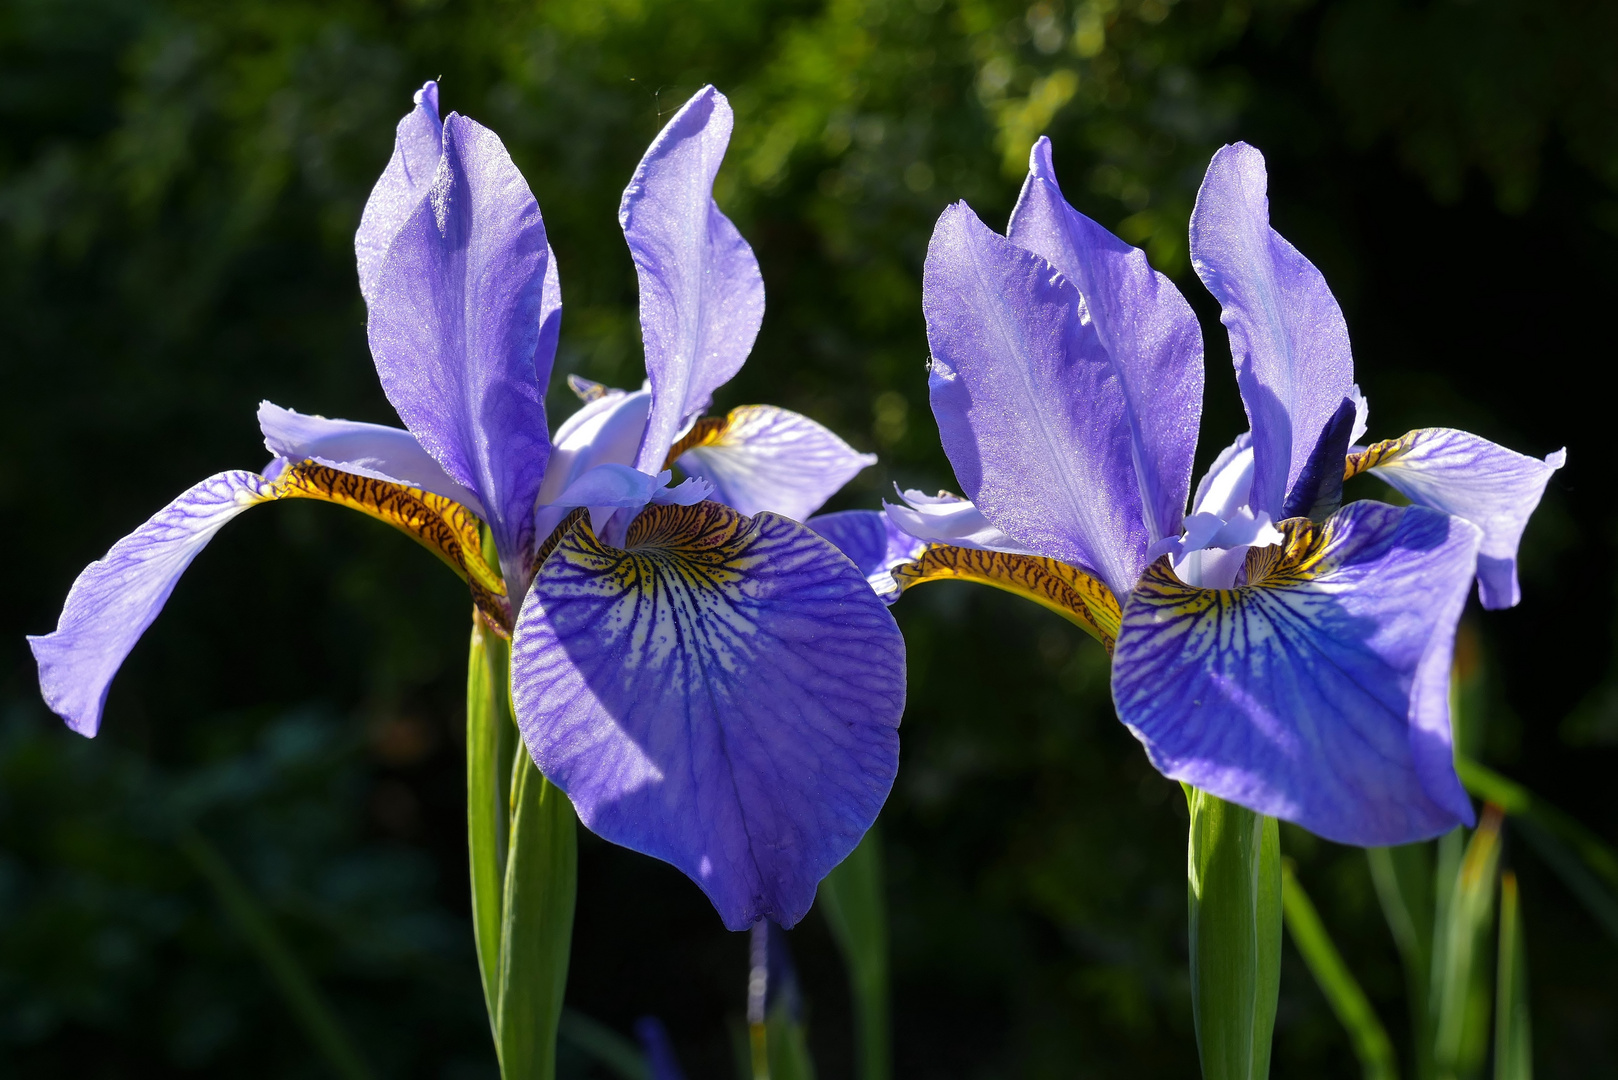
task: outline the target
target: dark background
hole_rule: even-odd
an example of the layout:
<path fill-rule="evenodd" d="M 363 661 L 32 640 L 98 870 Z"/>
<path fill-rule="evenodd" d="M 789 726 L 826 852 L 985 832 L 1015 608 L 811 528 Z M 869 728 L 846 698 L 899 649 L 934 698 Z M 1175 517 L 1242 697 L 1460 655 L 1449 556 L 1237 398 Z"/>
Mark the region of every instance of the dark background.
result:
<path fill-rule="evenodd" d="M 1376 439 L 1434 423 L 1460 426 L 1530 454 L 1570 448 L 1523 543 L 1521 607 L 1466 616 L 1487 665 L 1486 760 L 1617 840 L 1618 680 L 1613 667 L 1613 398 L 1607 384 L 1618 269 L 1618 4 L 1572 0 L 1084 0 L 795 0 L 553 0 L 543 3 L 340 0 L 0 0 L 0 620 L 0 1072 L 14 1076 L 326 1076 L 262 969 L 175 843 L 176 821 L 192 821 L 250 884 L 381 1076 L 494 1076 L 467 918 L 462 699 L 468 604 L 464 588 L 405 537 L 329 506 L 280 503 L 230 526 L 197 561 L 114 685 L 99 739 L 71 735 L 41 706 L 23 633 L 47 631 L 80 568 L 196 479 L 264 460 L 252 412 L 260 398 L 327 415 L 396 423 L 370 369 L 350 238 L 415 86 L 440 77 L 444 103 L 501 133 L 538 196 L 560 264 L 566 307 L 557 370 L 627 386 L 641 379 L 633 268 L 613 218 L 620 190 L 661 121 L 704 81 L 730 95 L 738 126 L 717 196 L 759 253 L 770 306 L 752 360 L 715 405 L 765 401 L 806 412 L 883 457 L 833 504 L 873 506 L 890 485 L 952 486 L 926 404 L 919 268 L 933 219 L 954 198 L 1003 223 L 1035 135 L 1049 132 L 1069 200 L 1150 252 L 1203 316 L 1209 362 L 1203 463 L 1242 428 L 1218 311 L 1187 269 L 1185 225 L 1203 165 L 1220 143 L 1242 137 L 1268 154 L 1274 224 L 1324 270 L 1347 314 Z M 1183 800 L 1112 716 L 1101 651 L 1065 621 L 988 589 L 933 584 L 897 607 L 911 655 L 901 774 L 883 816 L 893 912 L 896 1053 L 899 1077 L 1192 1076 L 1196 1070 L 1186 973 Z M 731 1075 L 729 1030 L 745 999 L 745 945 L 676 871 L 583 835 L 570 1005 L 623 1032 L 643 1013 L 665 1019 L 693 1078 Z M 1524 887 L 1539 1070 L 1544 1077 L 1607 1076 L 1618 1068 L 1618 949 L 1529 850 L 1507 847 Z M 1396 1041 L 1406 1032 L 1401 974 L 1361 855 L 1287 828 L 1282 843 Z M 1276 1040 L 1277 1077 L 1355 1077 L 1347 1042 L 1289 943 Z M 850 1074 L 847 991 L 825 924 L 814 912 L 790 935 L 809 998 L 811 1041 L 823 1077 Z M 553 424 L 573 404 L 553 391 Z"/>

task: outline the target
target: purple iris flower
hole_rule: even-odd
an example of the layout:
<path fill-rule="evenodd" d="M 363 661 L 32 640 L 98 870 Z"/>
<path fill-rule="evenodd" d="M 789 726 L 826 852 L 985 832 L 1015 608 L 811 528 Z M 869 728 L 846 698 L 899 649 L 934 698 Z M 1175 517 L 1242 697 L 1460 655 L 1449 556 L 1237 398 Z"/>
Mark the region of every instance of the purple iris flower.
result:
<path fill-rule="evenodd" d="M 1320 272 L 1269 226 L 1264 159 L 1252 146 L 1229 145 L 1213 156 L 1190 223 L 1194 268 L 1222 305 L 1250 429 L 1217 459 L 1185 514 L 1204 388 L 1201 331 L 1184 297 L 1135 250 L 1065 203 L 1042 138 L 1005 238 L 985 227 L 963 202 L 939 219 L 926 259 L 923 301 L 931 350 L 930 393 L 944 448 L 968 499 L 907 492 L 886 523 L 922 547 L 912 562 L 866 518 L 862 545 L 848 545 L 879 591 L 947 577 L 985 582 L 1034 598 L 1084 626 L 1112 651 L 1112 692 L 1118 713 L 1163 774 L 1341 842 L 1380 846 L 1418 840 L 1474 819 L 1453 765 L 1447 693 L 1456 624 L 1474 576 L 1485 608 L 1517 603 L 1516 547 L 1562 453 L 1531 459 L 1464 432 L 1434 428 L 1360 448 L 1367 408 L 1355 385 L 1345 321 Z M 1341 503 L 1344 480 L 1368 469 L 1415 504 Z"/>
<path fill-rule="evenodd" d="M 631 394 L 577 382 L 587 403 L 549 438 L 543 400 L 560 328 L 561 288 L 537 203 L 497 135 L 459 114 L 439 120 L 437 85 L 428 82 L 399 126 L 394 154 L 366 206 L 355 244 L 371 348 L 383 388 L 405 428 L 305 416 L 264 402 L 258 415 L 273 462 L 264 472 L 223 472 L 190 489 L 80 574 L 54 633 L 31 639 L 45 699 L 77 732 L 96 734 L 110 681 L 189 563 L 221 526 L 249 507 L 282 498 L 314 498 L 358 508 L 418 538 L 465 578 L 484 619 L 512 639 L 512 696 L 523 737 L 538 768 L 569 796 L 585 825 L 609 840 L 673 863 L 700 884 L 733 930 L 767 917 L 790 926 L 809 909 L 819 880 L 851 851 L 874 819 L 895 777 L 905 678 L 903 641 L 891 616 L 854 564 L 801 520 L 870 461 L 818 424 L 788 411 L 755 405 L 701 420 L 712 396 L 745 362 L 763 317 L 763 283 L 752 251 L 711 197 L 733 123 L 727 100 L 710 86 L 693 96 L 652 143 L 624 194 L 619 217 L 639 273 L 648 386 Z M 482 527 L 492 535 L 499 571 L 484 561 Z M 669 486 L 676 463 L 689 477 Z"/>

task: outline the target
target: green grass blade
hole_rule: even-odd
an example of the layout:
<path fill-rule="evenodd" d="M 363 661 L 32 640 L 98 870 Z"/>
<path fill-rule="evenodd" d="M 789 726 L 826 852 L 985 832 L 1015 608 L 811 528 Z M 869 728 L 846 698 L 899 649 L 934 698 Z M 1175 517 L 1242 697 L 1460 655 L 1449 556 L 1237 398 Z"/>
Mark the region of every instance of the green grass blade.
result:
<path fill-rule="evenodd" d="M 1495 1080 L 1532 1080 L 1531 1036 L 1527 982 L 1526 954 L 1521 922 L 1519 892 L 1515 875 L 1508 871 L 1501 877 L 1499 945 L 1496 987 Z"/>
<path fill-rule="evenodd" d="M 1441 941 L 1435 952 L 1434 988 L 1435 1008 L 1433 1050 L 1437 1075 L 1443 1080 L 1469 1080 L 1480 1075 L 1488 1048 L 1488 1023 L 1491 1006 L 1489 953 L 1500 848 L 1501 814 L 1497 807 L 1489 806 L 1467 845 L 1448 891 L 1434 935 Z"/>
<path fill-rule="evenodd" d="M 577 820 L 568 798 L 538 772 L 527 752 L 515 754 L 510 845 L 506 870 L 499 968 L 497 1044 L 503 1080 L 554 1080 L 555 1053 L 569 961 L 577 879 Z"/>
<path fill-rule="evenodd" d="M 1297 880 L 1289 860 L 1283 860 L 1282 871 L 1284 921 L 1291 937 L 1333 1010 L 1349 1035 L 1366 1080 L 1397 1080 L 1398 1072 L 1391 1040 L 1363 991 L 1330 938 L 1312 902 Z"/>
<path fill-rule="evenodd" d="M 467 690 L 467 812 L 473 930 L 484 994 L 492 1030 L 497 1030 L 500 945 L 502 906 L 510 814 L 509 779 L 512 773 L 511 762 L 518 738 L 510 712 L 508 686 L 509 643 L 494 632 L 480 614 L 474 610 L 468 661 Z"/>
<path fill-rule="evenodd" d="M 1618 854 L 1582 825 L 1519 784 L 1470 759 L 1457 758 L 1457 770 L 1469 792 L 1501 807 L 1511 818 L 1516 829 L 1542 859 L 1553 869 L 1608 934 L 1618 941 Z"/>
<path fill-rule="evenodd" d="M 820 908 L 842 953 L 849 976 L 856 1031 L 856 1075 L 859 1080 L 887 1080 L 891 1073 L 891 1053 L 889 1007 L 889 940 L 881 840 L 874 825 L 853 852 L 822 881 L 818 894 Z"/>
<path fill-rule="evenodd" d="M 1419 1080 L 1432 1080 L 1430 981 L 1432 966 L 1434 905 L 1434 846 L 1430 841 L 1396 847 L 1367 849 L 1367 856 L 1378 898 L 1401 958 L 1405 974 L 1411 1025 L 1413 1075 Z"/>
<path fill-rule="evenodd" d="M 767 1024 L 768 1080 L 815 1080 L 815 1071 L 808 1047 L 807 1024 L 792 1017 L 784 1004 L 778 1004 L 771 1011 Z"/>
<path fill-rule="evenodd" d="M 560 1038 L 583 1050 L 609 1071 L 623 1080 L 651 1080 L 650 1067 L 645 1056 L 635 1042 L 599 1021 L 571 1009 L 563 1009 L 558 1031 Z"/>
<path fill-rule="evenodd" d="M 1204 1080 L 1265 1080 L 1268 1074 L 1279 983 L 1282 886 L 1276 821 L 1187 786 L 1190 821 L 1188 861 L 1188 904 L 1193 1013 Z"/>
<path fill-rule="evenodd" d="M 215 847 L 191 827 L 181 827 L 177 838 L 179 847 L 213 889 L 230 918 L 266 968 L 294 1018 L 337 1076 L 350 1080 L 370 1080 L 372 1074 L 342 1028 L 332 1008 L 275 929 L 269 917 Z"/>

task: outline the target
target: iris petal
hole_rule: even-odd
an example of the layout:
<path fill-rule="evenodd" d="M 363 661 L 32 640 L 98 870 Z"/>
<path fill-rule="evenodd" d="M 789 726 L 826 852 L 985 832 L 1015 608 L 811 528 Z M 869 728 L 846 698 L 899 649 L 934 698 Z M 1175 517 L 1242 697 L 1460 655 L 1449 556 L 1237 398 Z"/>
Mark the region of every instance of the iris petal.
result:
<path fill-rule="evenodd" d="M 891 571 L 895 566 L 919 558 L 927 544 L 897 527 L 886 513 L 866 510 L 849 510 L 811 517 L 805 524 L 833 544 L 858 567 L 877 594 L 890 604 L 897 599 L 900 591 Z"/>
<path fill-rule="evenodd" d="M 765 510 L 803 521 L 859 472 L 877 461 L 876 455 L 859 453 L 837 435 L 811 419 L 785 409 L 758 405 L 733 408 L 721 424 L 708 426 L 701 441 L 687 448 L 677 459 L 680 467 L 693 476 L 703 477 L 714 486 L 714 498 L 748 516 Z"/>
<path fill-rule="evenodd" d="M 444 147 L 428 198 L 418 205 L 387 250 L 370 304 L 369 339 L 384 390 L 408 428 L 454 480 L 477 493 L 486 511 L 509 576 L 522 581 L 533 537 L 533 509 L 550 450 L 542 394 L 553 356 L 540 347 L 555 336 L 546 326 L 557 317 L 548 279 L 552 260 L 538 206 L 498 137 L 473 121 L 453 114 L 444 123 Z"/>
<path fill-rule="evenodd" d="M 478 521 L 463 507 L 441 496 L 305 463 L 285 469 L 275 481 L 241 470 L 217 474 L 187 490 L 84 570 L 72 586 L 55 632 L 28 638 L 38 665 L 42 694 L 48 705 L 76 731 L 89 737 L 97 733 L 110 682 L 146 628 L 154 621 L 186 568 L 224 525 L 252 506 L 284 498 L 310 498 L 344 505 L 382 520 L 417 539 L 469 581 L 476 604 L 498 625 L 510 628 L 510 614 L 502 596 L 503 584 L 481 559 Z"/>
<path fill-rule="evenodd" d="M 665 126 L 644 155 L 622 197 L 619 219 L 636 265 L 640 291 L 640 317 L 647 369 L 654 400 L 645 437 L 635 465 L 649 474 L 662 470 L 668 449 L 686 421 L 706 408 L 714 391 L 739 371 L 754 342 L 764 311 L 763 283 L 754 253 L 713 199 L 712 188 L 732 131 L 733 115 L 726 98 L 709 85 L 698 91 Z"/>
<path fill-rule="evenodd" d="M 1204 374 L 1201 332 L 1192 308 L 1168 278 L 1152 269 L 1143 253 L 1071 207 L 1062 195 L 1052 163 L 1050 139 L 1041 137 L 1030 152 L 1029 173 L 1008 228 L 1009 240 L 1051 262 L 1079 291 L 1087 314 L 1118 373 L 1150 542 L 1178 534 L 1190 484 L 1202 405 Z"/>
<path fill-rule="evenodd" d="M 1353 389 L 1352 357 L 1345 320 L 1322 275 L 1301 253 L 1270 227 L 1265 162 L 1258 150 L 1240 142 L 1217 151 L 1209 166 L 1192 215 L 1190 239 L 1193 264 L 1200 278 L 1222 306 L 1221 318 L 1229 332 L 1240 390 L 1252 430 L 1255 465 L 1250 506 L 1280 518 L 1288 494 L 1306 466 L 1329 422 Z"/>
<path fill-rule="evenodd" d="M 429 81 L 415 95 L 415 108 L 398 122 L 393 156 L 369 196 L 355 238 L 356 257 L 361 291 L 368 304 L 375 299 L 376 281 L 387 249 L 410 216 L 427 197 L 442 151 L 442 124 L 439 117 L 439 99 L 437 83 Z"/>
<path fill-rule="evenodd" d="M 1047 262 L 987 229 L 963 202 L 945 210 L 930 241 L 924 272 L 923 304 L 933 361 L 928 385 L 941 440 L 964 492 L 991 522 L 1032 551 L 1092 570 L 1117 592 L 1130 588 L 1144 567 L 1148 541 L 1122 393 L 1115 369 L 1090 324 L 1081 319 L 1078 291 Z"/>
<path fill-rule="evenodd" d="M 310 460 L 342 471 L 432 492 L 461 504 L 481 516 L 486 515 L 478 496 L 451 478 L 408 430 L 381 425 L 301 414 L 266 401 L 259 404 L 258 419 L 266 447 L 272 454 L 295 463 Z"/>
<path fill-rule="evenodd" d="M 1120 614 L 1117 599 L 1103 582 L 1070 565 L 1045 557 L 932 544 L 914 561 L 894 567 L 891 573 L 902 591 L 928 581 L 959 580 L 989 585 L 1033 601 L 1063 616 L 1095 637 L 1111 652 L 1120 627 Z"/>
<path fill-rule="evenodd" d="M 1348 458 L 1344 479 L 1368 469 L 1414 502 L 1464 518 L 1483 530 L 1477 572 L 1480 601 L 1488 609 L 1510 608 L 1521 600 L 1516 565 L 1517 550 L 1528 520 L 1540 502 L 1551 475 L 1565 464 L 1566 450 L 1554 452 L 1542 460 L 1520 454 L 1461 430 L 1443 428 L 1415 429 L 1399 439 L 1380 442 Z"/>
<path fill-rule="evenodd" d="M 513 691 L 519 725 L 539 770 L 567 793 L 587 826 L 606 839 L 675 864 L 703 888 L 730 929 L 744 929 L 763 916 L 790 927 L 807 911 L 819 880 L 851 851 L 875 818 L 895 776 L 904 687 L 904 645 L 893 618 L 849 560 L 807 527 L 767 512 L 749 519 L 715 502 L 687 508 L 653 506 L 635 520 L 623 549 L 606 547 L 578 520 L 546 560 L 521 611 L 513 648 Z"/>
<path fill-rule="evenodd" d="M 1119 716 L 1141 740 L 1158 771 L 1255 810 L 1295 822 L 1328 839 L 1365 846 L 1398 844 L 1427 838 L 1472 820 L 1471 807 L 1453 769 L 1447 690 L 1455 630 L 1481 535 L 1471 523 L 1425 508 L 1358 502 L 1345 507 L 1321 526 L 1300 518 L 1284 522 L 1287 545 L 1255 549 L 1248 555 L 1249 586 L 1232 590 L 1203 590 L 1183 585 L 1161 561 L 1152 566 L 1125 604 L 1113 665 L 1113 695 Z"/>

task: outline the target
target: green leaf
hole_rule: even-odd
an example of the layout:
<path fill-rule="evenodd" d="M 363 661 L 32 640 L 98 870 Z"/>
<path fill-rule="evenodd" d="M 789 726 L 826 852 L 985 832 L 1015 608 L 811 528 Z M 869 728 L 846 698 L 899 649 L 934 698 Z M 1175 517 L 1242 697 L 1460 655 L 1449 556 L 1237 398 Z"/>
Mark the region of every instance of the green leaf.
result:
<path fill-rule="evenodd" d="M 887 1080 L 891 1072 L 891 1051 L 889 1019 L 889 941 L 881 839 L 874 824 L 853 852 L 822 881 L 818 894 L 820 908 L 842 953 L 849 976 L 856 1032 L 857 1076 L 860 1080 Z"/>
<path fill-rule="evenodd" d="M 216 848 L 190 826 L 181 826 L 177 838 L 178 846 L 212 888 L 237 928 L 269 972 L 288 1009 L 335 1074 L 347 1080 L 370 1080 L 371 1072 L 347 1036 L 330 1005 L 277 932 L 271 920 Z"/>
<path fill-rule="evenodd" d="M 524 750 L 515 754 L 510 842 L 505 879 L 499 964 L 497 1046 L 503 1080 L 552 1080 L 555 1074 L 555 1053 L 569 961 L 577 876 L 577 824 L 574 810 L 564 794 L 541 775 L 529 755 Z"/>
<path fill-rule="evenodd" d="M 1430 841 L 1394 847 L 1367 849 L 1367 856 L 1379 900 L 1399 952 L 1406 979 L 1413 1048 L 1413 1074 L 1420 1080 L 1432 1080 L 1434 1069 L 1431 1047 L 1432 1012 L 1430 1002 L 1435 894 L 1434 889 L 1434 846 Z"/>
<path fill-rule="evenodd" d="M 1290 860 L 1283 860 L 1282 869 L 1284 920 L 1290 935 L 1337 1017 L 1348 1033 L 1366 1080 L 1397 1080 L 1398 1073 L 1392 1043 L 1369 1001 L 1329 936 L 1313 904 L 1297 880 Z"/>
<path fill-rule="evenodd" d="M 509 831 L 511 762 L 519 739 L 510 711 L 508 687 L 509 643 L 494 632 L 482 615 L 474 610 L 467 675 L 467 810 L 473 931 L 491 1029 L 498 1036 L 499 995 L 498 990 L 502 902 Z"/>
<path fill-rule="evenodd" d="M 1532 1080 L 1531 1040 L 1525 945 L 1522 930 L 1518 887 L 1515 875 L 1508 871 L 1501 877 L 1498 969 L 1496 983 L 1495 1080 Z"/>
<path fill-rule="evenodd" d="M 1437 1076 L 1443 1080 L 1469 1080 L 1480 1075 L 1488 1048 L 1488 1024 L 1491 1005 L 1489 952 L 1492 942 L 1493 905 L 1500 852 L 1501 814 L 1497 807 L 1489 806 L 1451 877 L 1444 870 L 1454 862 L 1440 858 L 1440 898 L 1435 928 L 1432 994 L 1434 1003 L 1433 1054 Z M 1443 839 L 1450 844 L 1459 831 Z"/>
<path fill-rule="evenodd" d="M 1510 816 L 1517 831 L 1564 882 L 1608 933 L 1618 941 L 1618 855 L 1585 827 L 1522 786 L 1472 760 L 1459 756 L 1456 761 L 1457 771 L 1469 792 L 1499 806 Z"/>
<path fill-rule="evenodd" d="M 1193 1012 L 1204 1080 L 1264 1080 L 1268 1075 L 1279 982 L 1282 891 L 1277 824 L 1274 820 L 1185 785 L 1190 815 L 1188 866 L 1189 931 Z"/>

